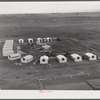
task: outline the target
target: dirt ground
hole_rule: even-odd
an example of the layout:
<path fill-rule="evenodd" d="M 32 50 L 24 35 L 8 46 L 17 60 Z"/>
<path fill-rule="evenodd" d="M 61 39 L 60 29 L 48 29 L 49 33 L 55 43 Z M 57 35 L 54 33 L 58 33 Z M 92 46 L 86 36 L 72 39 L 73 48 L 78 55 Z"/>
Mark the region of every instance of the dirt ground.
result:
<path fill-rule="evenodd" d="M 84 61 L 77 63 L 70 61 L 67 63 L 63 64 L 59 64 L 55 59 L 51 60 L 50 61 L 48 65 L 33 64 L 34 61 L 28 64 L 16 65 L 16 61 L 10 61 L 6 58 L 2 58 L 2 53 L 0 50 L 0 88 L 2 89 L 19 90 L 17 89 L 28 90 L 39 90 L 43 89 L 64 90 L 96 90 L 100 89 L 100 84 L 99 86 L 100 80 L 100 62 L 99 60 L 95 61 Z M 72 38 L 77 40 L 82 44 L 86 45 L 91 51 L 99 56 L 100 56 L 100 27 L 100 13 L 80 13 L 76 14 L 43 14 L 37 15 L 39 14 L 21 15 L 0 15 L 0 46 L 2 50 L 2 41 L 6 40 L 7 39 L 12 39 L 16 40 L 20 38 L 25 38 L 50 37 L 55 37 L 59 36 Z M 85 49 L 86 48 L 81 47 L 77 43 L 76 47 L 80 47 L 81 49 Z M 35 57 L 37 58 L 37 53 L 34 53 Z M 67 50 L 71 50 L 68 48 L 67 46 Z M 74 45 L 73 46 L 75 49 Z"/>

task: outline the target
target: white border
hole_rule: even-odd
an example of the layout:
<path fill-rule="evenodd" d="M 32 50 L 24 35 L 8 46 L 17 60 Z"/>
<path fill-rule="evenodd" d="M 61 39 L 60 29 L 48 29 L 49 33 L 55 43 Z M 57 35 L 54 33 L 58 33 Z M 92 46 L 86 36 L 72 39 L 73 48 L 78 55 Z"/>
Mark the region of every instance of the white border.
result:
<path fill-rule="evenodd" d="M 28 90 L 24 91 L 26 90 L 1 90 L 0 93 L 0 99 L 49 99 L 47 98 L 52 99 L 99 99 L 100 97 L 100 91 L 87 91 L 89 90 L 85 91 L 75 91 L 77 90 L 73 91 L 69 90 L 70 91 L 53 91 L 49 93 L 50 92 L 45 93 L 41 93 L 37 90 L 38 91 Z"/>
<path fill-rule="evenodd" d="M 40 91 L 38 90 L 34 91 L 36 90 L 0 90 L 0 99 L 48 99 L 46 98 L 53 99 L 58 99 L 56 98 L 61 99 L 92 99 L 90 98 L 95 99 L 100 99 L 100 91 L 93 91 L 95 90 L 91 91 L 86 90 L 88 91 L 81 91 L 83 90 L 79 91 L 75 90 L 74 91 L 68 90 L 60 91 L 62 90 L 58 91 L 59 90 L 55 91 L 47 92 L 44 90 L 45 93 L 40 93 Z M 99 3 L 100 3 L 100 1 L 97 1 L 96 3 Z M 3 3 L 8 3 L 6 2 L 2 2 Z M 94 3 L 96 2 L 95 1 L 91 1 L 94 2 Z M 9 3 L 11 3 L 11 2 L 7 2 Z M 20 1 L 19 3 L 21 3 Z M 60 1 L 59 3 L 61 3 Z M 90 1 L 89 2 L 90 4 Z M 1 5 L 1 2 L 0 3 Z"/>
<path fill-rule="evenodd" d="M 49 2 L 0 2 L 0 14 L 15 14 L 30 13 L 59 13 L 74 12 L 83 12 L 100 11 L 100 1 L 87 1 L 89 2 L 83 1 L 66 1 L 68 2 L 64 1 L 63 2 L 59 1 L 61 2 L 54 1 L 56 2 L 51 2 L 47 1 Z"/>

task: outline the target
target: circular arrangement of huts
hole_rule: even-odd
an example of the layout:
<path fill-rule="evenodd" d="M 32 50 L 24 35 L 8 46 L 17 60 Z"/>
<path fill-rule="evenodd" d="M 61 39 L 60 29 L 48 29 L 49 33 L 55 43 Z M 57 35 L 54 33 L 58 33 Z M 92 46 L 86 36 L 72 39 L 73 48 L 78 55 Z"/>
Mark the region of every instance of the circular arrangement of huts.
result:
<path fill-rule="evenodd" d="M 3 46 L 2 50 L 2 54 L 4 57 L 8 57 L 9 60 L 15 60 L 20 59 L 21 63 L 28 63 L 34 60 L 33 55 L 27 55 L 23 57 L 22 56 L 20 53 L 14 53 L 13 46 L 14 42 L 13 44 L 13 40 L 6 40 Z M 80 54 L 74 53 L 73 53 L 68 56 L 64 56 L 66 55 L 59 54 L 55 56 L 55 60 L 59 63 L 67 63 L 68 61 L 68 59 L 70 59 L 75 62 L 80 62 L 84 59 L 86 59 L 90 61 L 97 60 L 97 55 L 93 54 L 94 53 L 87 52 L 86 54 L 85 52 L 83 56 L 78 55 Z M 40 64 L 48 64 L 49 62 L 50 57 L 46 55 L 44 55 L 40 57 L 39 60 Z M 38 43 L 45 41 L 49 41 L 47 42 L 52 41 L 52 38 L 48 38 L 50 37 L 46 38 L 37 38 L 36 41 L 40 42 Z M 48 45 L 46 44 L 42 46 L 42 49 L 47 50 L 49 50 L 51 47 Z M 30 44 L 34 42 L 32 38 L 28 38 L 27 40 L 29 44 L 30 42 Z M 20 44 L 24 43 L 24 39 L 18 39 L 18 43 L 20 43 Z"/>

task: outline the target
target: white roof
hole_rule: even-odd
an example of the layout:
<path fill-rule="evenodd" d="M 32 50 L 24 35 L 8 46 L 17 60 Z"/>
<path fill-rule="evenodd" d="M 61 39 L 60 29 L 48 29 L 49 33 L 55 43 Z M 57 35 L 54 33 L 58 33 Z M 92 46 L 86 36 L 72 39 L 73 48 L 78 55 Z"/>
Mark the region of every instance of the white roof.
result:
<path fill-rule="evenodd" d="M 28 56 L 25 56 L 22 58 L 29 59 L 34 57 L 31 55 L 26 55 Z"/>
<path fill-rule="evenodd" d="M 43 38 L 37 38 L 37 40 L 41 39 Z"/>
<path fill-rule="evenodd" d="M 19 39 L 19 41 L 23 41 L 25 39 Z"/>
<path fill-rule="evenodd" d="M 53 38 L 47 37 L 47 39 L 51 39 Z"/>
<path fill-rule="evenodd" d="M 6 40 L 5 42 L 9 43 L 13 42 L 13 40 Z"/>
<path fill-rule="evenodd" d="M 60 58 L 67 58 L 63 55 L 58 55 L 55 57 Z"/>
<path fill-rule="evenodd" d="M 20 53 L 17 53 L 9 55 L 12 57 L 18 56 L 22 55 Z"/>
<path fill-rule="evenodd" d="M 13 47 L 13 45 L 4 45 L 3 48 L 9 48 Z"/>
<path fill-rule="evenodd" d="M 6 43 L 6 44 L 3 45 L 6 46 L 13 46 L 12 42 L 11 44 Z"/>
<path fill-rule="evenodd" d="M 5 46 L 13 46 L 13 43 L 7 43 L 5 44 L 3 45 Z"/>
<path fill-rule="evenodd" d="M 3 46 L 2 50 L 14 49 L 13 48 L 13 40 L 6 40 Z"/>
<path fill-rule="evenodd" d="M 95 56 L 93 55 L 95 54 L 91 53 L 87 52 L 89 53 L 85 53 L 85 55 L 90 56 Z"/>
<path fill-rule="evenodd" d="M 71 55 L 73 58 L 80 57 L 82 57 L 80 55 L 73 53 L 75 54 L 71 54 Z"/>
<path fill-rule="evenodd" d="M 13 44 L 13 42 L 5 42 L 5 44 L 3 45 Z"/>
<path fill-rule="evenodd" d="M 6 50 L 8 51 L 3 51 L 3 53 L 7 53 L 11 52 L 15 53 L 14 52 L 13 50 Z"/>
<path fill-rule="evenodd" d="M 34 40 L 31 38 L 27 39 L 30 40 Z"/>
<path fill-rule="evenodd" d="M 6 40 L 4 44 L 5 45 L 13 45 L 13 40 Z"/>
<path fill-rule="evenodd" d="M 49 57 L 45 55 L 43 56 L 41 56 L 40 59 L 47 59 L 48 61 Z"/>
<path fill-rule="evenodd" d="M 13 44 L 13 42 L 5 42 L 4 46 L 5 45 Z"/>
<path fill-rule="evenodd" d="M 3 48 L 2 51 L 8 51 L 9 49 L 9 51 L 14 49 L 12 48 Z"/>
<path fill-rule="evenodd" d="M 9 47 L 13 47 L 13 44 L 8 44 L 10 45 L 5 45 L 3 46 L 4 48 Z"/>
<path fill-rule="evenodd" d="M 47 47 L 51 47 L 49 45 L 46 45 L 42 46 L 43 48 Z"/>

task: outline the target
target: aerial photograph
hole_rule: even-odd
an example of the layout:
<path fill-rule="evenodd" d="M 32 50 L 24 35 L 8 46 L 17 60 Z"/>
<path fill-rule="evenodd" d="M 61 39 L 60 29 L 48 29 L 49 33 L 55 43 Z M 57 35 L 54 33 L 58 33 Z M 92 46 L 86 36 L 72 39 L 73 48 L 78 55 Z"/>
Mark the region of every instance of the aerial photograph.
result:
<path fill-rule="evenodd" d="M 88 2 L 84 1 L 85 2 L 27 2 L 8 2 L 10 3 L 4 2 L 0 2 L 0 90 L 100 90 L 100 1 L 96 2 L 92 1 Z"/>

